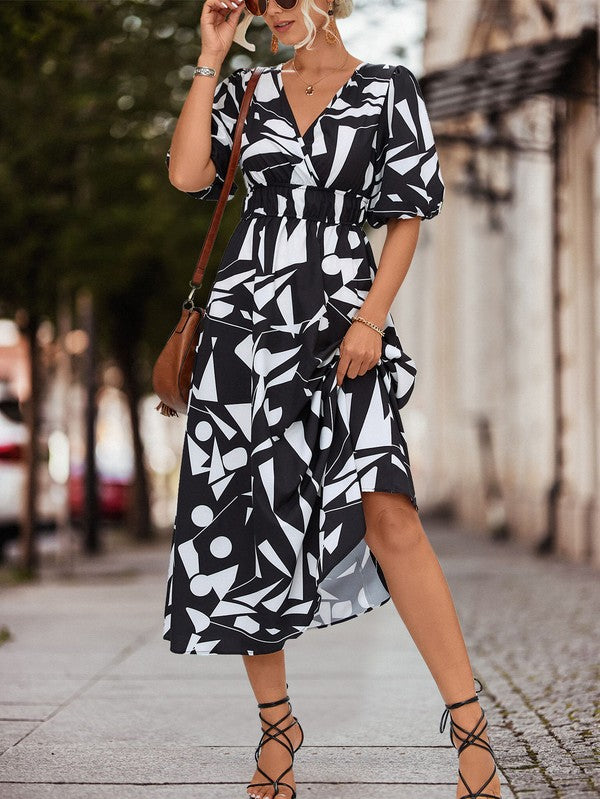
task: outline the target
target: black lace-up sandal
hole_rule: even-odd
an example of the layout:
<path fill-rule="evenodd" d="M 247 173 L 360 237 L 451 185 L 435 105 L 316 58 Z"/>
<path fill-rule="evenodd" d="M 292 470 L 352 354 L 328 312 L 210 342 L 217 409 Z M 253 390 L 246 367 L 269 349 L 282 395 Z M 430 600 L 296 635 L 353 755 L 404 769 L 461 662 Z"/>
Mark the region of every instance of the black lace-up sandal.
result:
<path fill-rule="evenodd" d="M 268 722 L 259 711 L 259 717 L 264 723 L 269 725 L 266 730 L 264 729 L 255 752 L 255 758 L 257 766 L 257 770 L 267 778 L 268 782 L 247 784 L 247 788 L 252 787 L 274 786 L 274 798 L 278 793 L 281 786 L 287 786 L 292 792 L 290 799 L 296 799 L 296 790 L 289 784 L 281 779 L 292 770 L 294 763 L 294 755 L 303 743 L 304 735 L 301 725 L 297 718 L 293 715 L 288 695 L 283 698 L 273 702 L 258 703 L 259 708 L 273 707 L 288 702 L 289 710 L 275 723 Z M 262 747 L 269 740 L 275 740 L 289 752 L 291 759 L 290 765 L 275 779 L 261 769 L 258 763 Z M 301 733 L 301 740 L 295 749 L 285 732 L 295 725 L 299 725 Z M 291 715 L 293 721 L 284 728 L 278 726 Z M 281 735 L 285 740 L 280 740 Z M 277 730 L 273 734 L 271 730 Z"/>
<path fill-rule="evenodd" d="M 453 747 L 456 748 L 454 737 L 461 742 L 458 748 L 458 756 L 467 747 L 471 745 L 480 747 L 489 752 L 494 762 L 494 769 L 488 778 L 477 791 L 473 791 L 459 769 L 458 774 L 468 793 L 463 794 L 459 799 L 502 799 L 499 795 L 485 792 L 485 789 L 497 773 L 496 759 L 491 745 L 480 737 L 488 726 L 487 719 L 481 729 L 477 732 L 478 727 L 485 717 L 485 713 L 483 709 L 479 718 L 472 730 L 467 730 L 455 722 L 449 711 L 462 706 L 479 700 L 478 693 L 482 692 L 482 685 L 478 679 L 474 678 L 479 684 L 479 689 L 476 689 L 476 694 L 468 699 L 451 704 L 445 704 L 445 708 L 440 721 L 440 733 L 443 733 L 448 717 L 450 717 L 450 739 Z"/>

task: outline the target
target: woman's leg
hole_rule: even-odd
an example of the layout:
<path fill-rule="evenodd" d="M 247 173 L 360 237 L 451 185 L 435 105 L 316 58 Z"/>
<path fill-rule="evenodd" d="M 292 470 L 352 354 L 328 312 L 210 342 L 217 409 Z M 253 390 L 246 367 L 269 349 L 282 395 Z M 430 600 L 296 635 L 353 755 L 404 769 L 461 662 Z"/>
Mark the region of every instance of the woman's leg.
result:
<path fill-rule="evenodd" d="M 418 513 L 406 495 L 383 492 L 363 492 L 362 496 L 367 530 L 365 539 L 382 569 L 393 602 L 429 669 L 445 702 L 449 704 L 469 698 L 475 694 L 473 674 L 462 632 L 449 588 L 438 560 L 423 529 Z M 479 746 L 467 746 L 460 756 L 460 768 L 472 790 L 476 791 L 491 774 L 494 764 L 491 755 Z M 452 718 L 468 731 L 475 727 L 481 713 L 480 702 L 474 702 L 452 711 Z M 500 796 L 500 786 L 497 774 L 484 790 L 488 794 Z M 467 792 L 460 778 L 456 796 L 462 796 Z M 489 740 L 485 731 L 480 737 L 485 741 Z M 482 722 L 476 730 L 481 732 Z"/>
<path fill-rule="evenodd" d="M 276 701 L 288 695 L 292 699 L 286 688 L 285 656 L 283 649 L 273 653 L 261 655 L 242 655 L 247 672 L 257 703 Z M 274 778 L 278 777 L 290 764 L 291 756 L 288 750 L 275 740 L 267 740 L 263 745 L 258 762 L 261 769 Z M 273 785 L 265 785 L 246 788 L 249 795 L 266 799 L 290 799 L 292 791 L 286 786 L 281 786 L 281 790 L 275 795 Z M 261 723 L 263 729 L 267 729 L 269 724 L 274 724 L 284 716 L 291 708 L 286 702 L 271 708 L 263 708 L 259 711 L 268 723 Z M 302 736 L 299 724 L 295 724 L 285 732 L 294 748 L 298 747 Z M 293 768 L 283 776 L 282 780 L 295 788 Z M 267 778 L 256 769 L 250 783 L 267 782 Z M 288 715 L 279 725 L 283 730 L 293 722 L 292 715 Z M 285 743 L 285 739 L 281 734 L 278 739 Z M 271 734 L 275 735 L 277 731 L 271 728 Z"/>

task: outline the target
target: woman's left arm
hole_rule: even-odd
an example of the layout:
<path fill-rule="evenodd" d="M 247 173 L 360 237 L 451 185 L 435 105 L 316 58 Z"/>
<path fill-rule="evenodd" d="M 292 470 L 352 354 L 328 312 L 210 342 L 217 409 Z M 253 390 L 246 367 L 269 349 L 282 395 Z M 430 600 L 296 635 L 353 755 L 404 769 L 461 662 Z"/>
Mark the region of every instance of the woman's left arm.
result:
<path fill-rule="evenodd" d="M 391 305 L 409 269 L 418 239 L 421 221 L 420 217 L 416 216 L 411 218 L 401 218 L 389 219 L 387 223 L 387 232 L 378 267 L 370 289 L 357 314 L 379 326 L 383 327 Z M 364 374 L 378 362 L 381 356 L 383 340 L 379 333 L 361 322 L 357 322 L 350 325 L 340 345 L 340 358 L 336 378 L 339 387 L 346 375 L 351 378 Z"/>

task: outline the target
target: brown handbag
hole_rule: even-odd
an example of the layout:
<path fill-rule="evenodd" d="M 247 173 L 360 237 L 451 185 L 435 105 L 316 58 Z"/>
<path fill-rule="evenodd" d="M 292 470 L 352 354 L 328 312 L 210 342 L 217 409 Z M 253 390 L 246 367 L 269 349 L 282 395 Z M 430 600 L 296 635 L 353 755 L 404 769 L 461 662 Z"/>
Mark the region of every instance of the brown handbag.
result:
<path fill-rule="evenodd" d="M 243 97 L 233 139 L 232 151 L 224 181 L 190 285 L 192 289 L 189 295 L 183 303 L 181 316 L 154 365 L 152 376 L 153 389 L 161 401 L 155 408 L 164 415 L 171 416 L 186 415 L 193 373 L 196 351 L 208 300 L 208 295 L 204 306 L 194 304 L 194 294 L 201 285 L 204 274 L 216 237 L 220 221 L 222 217 L 239 158 L 243 126 L 254 90 L 263 68 L 257 67 L 253 69 Z"/>

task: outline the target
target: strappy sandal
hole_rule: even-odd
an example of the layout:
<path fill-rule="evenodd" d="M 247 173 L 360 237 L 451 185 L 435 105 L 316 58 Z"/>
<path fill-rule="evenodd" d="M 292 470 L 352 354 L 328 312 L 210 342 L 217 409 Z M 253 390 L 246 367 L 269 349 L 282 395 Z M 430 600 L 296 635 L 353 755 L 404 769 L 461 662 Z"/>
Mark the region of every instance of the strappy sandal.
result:
<path fill-rule="evenodd" d="M 297 718 L 293 715 L 288 695 L 283 698 L 273 702 L 258 703 L 258 708 L 273 707 L 287 702 L 289 706 L 287 713 L 275 723 L 268 722 L 259 711 L 260 720 L 269 725 L 263 732 L 255 752 L 255 758 L 257 766 L 257 770 L 267 778 L 269 782 L 251 783 L 245 787 L 256 787 L 269 785 L 274 787 L 274 798 L 278 794 L 280 785 L 288 787 L 292 792 L 290 799 L 296 799 L 296 790 L 289 784 L 281 779 L 292 770 L 294 763 L 294 755 L 303 743 L 304 735 L 301 725 Z M 275 740 L 289 752 L 291 759 L 290 765 L 275 779 L 261 769 L 258 763 L 262 747 L 269 740 Z M 294 748 L 290 739 L 286 734 L 287 730 L 297 724 L 301 732 L 301 739 L 298 745 Z M 291 714 L 293 720 L 287 727 L 283 728 L 278 726 Z M 274 734 L 270 730 L 277 730 Z M 280 740 L 280 736 L 286 741 Z"/>
<path fill-rule="evenodd" d="M 477 701 L 479 697 L 477 695 L 482 689 L 480 681 L 474 678 L 480 684 L 474 696 L 462 701 L 451 704 L 445 704 L 445 708 L 440 721 L 440 733 L 443 733 L 448 717 L 450 717 L 450 738 L 452 746 L 456 748 L 453 736 L 461 742 L 458 751 L 459 755 L 466 747 L 473 745 L 484 749 L 489 752 L 494 761 L 494 767 L 492 773 L 477 791 L 473 791 L 462 774 L 459 766 L 458 775 L 468 792 L 458 799 L 502 799 L 498 795 L 485 792 L 486 788 L 497 773 L 496 759 L 491 745 L 480 737 L 488 726 L 487 719 L 479 732 L 475 732 L 485 717 L 485 711 L 481 709 L 481 715 L 472 730 L 467 730 L 455 722 L 451 715 L 450 711 L 461 706 Z M 464 737 L 459 734 L 464 732 Z"/>

